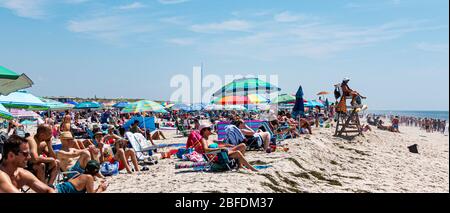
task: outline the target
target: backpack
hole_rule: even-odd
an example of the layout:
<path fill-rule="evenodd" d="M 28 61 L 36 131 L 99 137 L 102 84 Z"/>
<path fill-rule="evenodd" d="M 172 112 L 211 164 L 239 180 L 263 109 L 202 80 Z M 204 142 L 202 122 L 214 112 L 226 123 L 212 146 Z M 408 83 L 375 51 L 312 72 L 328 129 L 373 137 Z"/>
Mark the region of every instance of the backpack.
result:
<path fill-rule="evenodd" d="M 0 153 L 3 157 L 3 147 L 7 140 L 8 139 L 8 135 L 6 133 L 2 132 L 0 134 Z"/>
<path fill-rule="evenodd" d="M 100 171 L 102 175 L 107 176 L 114 176 L 119 174 L 119 163 L 117 160 L 115 163 L 111 164 L 110 162 L 106 162 L 101 165 L 101 167 Z"/>
<path fill-rule="evenodd" d="M 341 94 L 337 86 L 334 91 L 334 95 L 336 100 L 340 98 L 341 96 Z"/>

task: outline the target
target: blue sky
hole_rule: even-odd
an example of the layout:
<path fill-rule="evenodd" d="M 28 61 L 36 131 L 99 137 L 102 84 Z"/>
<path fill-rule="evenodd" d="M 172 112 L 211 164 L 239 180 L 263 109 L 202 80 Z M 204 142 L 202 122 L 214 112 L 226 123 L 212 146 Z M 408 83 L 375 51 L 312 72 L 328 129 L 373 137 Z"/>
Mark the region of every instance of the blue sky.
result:
<path fill-rule="evenodd" d="M 431 110 L 449 110 L 449 22 L 448 0 L 419 1 L 415 0 L 344 0 L 340 1 L 318 0 L 313 1 L 299 0 L 106 0 L 0 0 L 0 65 L 19 72 L 27 73 L 35 82 L 31 92 L 37 95 L 59 96 L 64 95 L 87 97 L 136 97 L 160 100 L 169 98 L 174 89 L 169 87 L 170 79 L 177 74 L 192 75 L 192 66 L 204 63 L 205 74 L 216 74 L 222 76 L 229 74 L 278 74 L 281 88 L 288 93 L 294 93 L 300 83 L 304 87 L 307 98 L 314 98 L 314 94 L 320 91 L 333 89 L 333 85 L 345 77 L 352 77 L 351 86 L 370 98 L 366 100 L 372 109 Z"/>

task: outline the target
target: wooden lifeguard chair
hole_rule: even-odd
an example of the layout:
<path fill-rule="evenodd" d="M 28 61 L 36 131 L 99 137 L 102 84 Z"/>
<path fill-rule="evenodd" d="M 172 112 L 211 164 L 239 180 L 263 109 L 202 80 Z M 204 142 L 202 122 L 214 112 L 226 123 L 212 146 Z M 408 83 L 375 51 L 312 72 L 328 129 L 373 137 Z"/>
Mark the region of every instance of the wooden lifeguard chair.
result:
<path fill-rule="evenodd" d="M 338 114 L 336 127 L 335 136 L 341 136 L 345 133 L 347 137 L 349 133 L 358 133 L 358 135 L 363 135 L 363 133 L 362 128 L 359 116 L 360 107 L 347 106 L 348 110 L 348 112 L 347 113 L 339 112 Z"/>
<path fill-rule="evenodd" d="M 340 87 L 340 85 L 335 85 L 337 89 L 339 89 L 341 93 L 341 98 L 345 98 L 345 100 L 347 107 L 347 112 L 337 112 L 337 122 L 336 127 L 335 136 L 341 136 L 345 133 L 347 137 L 349 133 L 358 133 L 358 135 L 363 135 L 363 131 L 360 120 L 359 113 L 362 110 L 363 106 L 353 106 L 350 104 L 348 104 L 349 99 L 351 102 L 352 98 L 351 96 L 344 97 Z"/>

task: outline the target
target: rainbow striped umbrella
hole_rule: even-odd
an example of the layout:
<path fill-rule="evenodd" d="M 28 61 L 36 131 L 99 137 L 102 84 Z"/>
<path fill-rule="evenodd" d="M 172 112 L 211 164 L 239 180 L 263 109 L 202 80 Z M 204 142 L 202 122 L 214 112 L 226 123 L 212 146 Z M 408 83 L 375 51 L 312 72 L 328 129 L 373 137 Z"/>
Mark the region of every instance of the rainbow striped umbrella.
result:
<path fill-rule="evenodd" d="M 0 105 L 0 118 L 2 118 L 8 120 L 12 120 L 13 118 L 12 114 L 9 112 L 8 111 L 1 103 Z"/>
<path fill-rule="evenodd" d="M 139 101 L 137 102 L 131 103 L 122 110 L 121 113 L 133 113 L 150 112 L 163 113 L 167 113 L 167 112 L 162 105 L 157 103 L 153 101 L 145 100 L 141 101 Z"/>
<path fill-rule="evenodd" d="M 265 98 L 259 95 L 253 94 L 251 94 L 247 96 L 227 96 L 214 100 L 211 102 L 212 104 L 225 105 L 244 105 L 255 104 L 268 103 L 269 101 Z"/>

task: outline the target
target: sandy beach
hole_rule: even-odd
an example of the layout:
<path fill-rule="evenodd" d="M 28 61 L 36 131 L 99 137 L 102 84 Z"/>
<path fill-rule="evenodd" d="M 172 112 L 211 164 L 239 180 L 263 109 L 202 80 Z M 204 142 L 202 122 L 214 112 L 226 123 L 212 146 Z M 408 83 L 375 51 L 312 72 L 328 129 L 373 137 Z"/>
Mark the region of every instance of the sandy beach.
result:
<path fill-rule="evenodd" d="M 262 152 L 248 152 L 246 156 L 252 165 L 269 165 L 273 167 L 256 172 L 244 170 L 216 173 L 197 172 L 192 169 L 175 170 L 175 163 L 183 163 L 174 156 L 170 159 L 163 159 L 156 165 L 149 166 L 150 171 L 141 172 L 130 175 L 124 174 L 107 178 L 110 183 L 107 193 L 210 193 L 214 192 L 223 193 L 359 193 L 419 193 L 426 192 L 449 193 L 449 137 L 438 133 L 427 133 L 416 128 L 402 127 L 400 134 L 377 130 L 352 138 L 338 138 L 333 136 L 334 129 L 315 129 L 313 136 L 283 141 L 285 146 L 289 148 L 289 152 L 277 152 L 269 154 Z M 175 131 L 165 131 L 170 138 L 157 144 L 185 143 L 187 139 L 176 136 Z M 412 154 L 407 147 L 414 144 L 418 144 L 420 154 Z"/>

